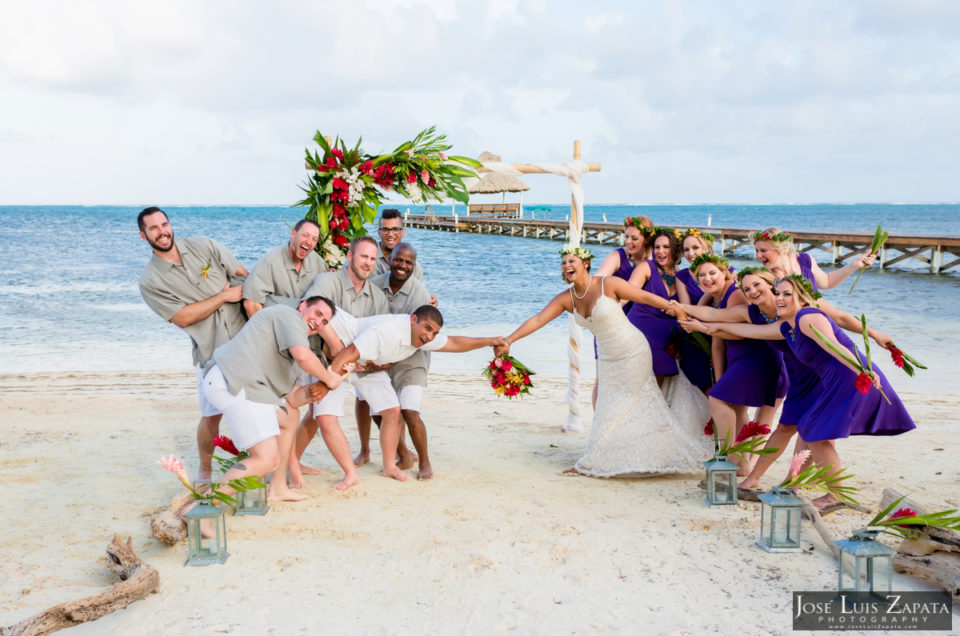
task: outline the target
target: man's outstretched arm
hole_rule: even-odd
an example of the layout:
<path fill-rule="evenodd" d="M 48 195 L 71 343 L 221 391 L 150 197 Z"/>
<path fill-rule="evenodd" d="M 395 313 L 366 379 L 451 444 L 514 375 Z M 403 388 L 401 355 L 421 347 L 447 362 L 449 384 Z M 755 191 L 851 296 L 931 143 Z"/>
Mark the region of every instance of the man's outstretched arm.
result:
<path fill-rule="evenodd" d="M 485 347 L 500 347 L 508 344 L 505 338 L 500 336 L 496 337 L 479 337 L 457 336 L 448 336 L 446 345 L 434 351 L 449 352 L 466 352 Z"/>

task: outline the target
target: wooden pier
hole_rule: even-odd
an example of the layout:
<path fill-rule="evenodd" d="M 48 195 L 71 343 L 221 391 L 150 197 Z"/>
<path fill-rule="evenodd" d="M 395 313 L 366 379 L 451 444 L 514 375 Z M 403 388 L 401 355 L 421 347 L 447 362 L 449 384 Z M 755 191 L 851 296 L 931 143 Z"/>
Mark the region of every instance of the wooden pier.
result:
<path fill-rule="evenodd" d="M 468 216 L 420 215 L 408 214 L 404 217 L 407 227 L 455 232 L 478 233 L 543 239 L 566 242 L 570 224 L 565 221 L 495 218 Z M 881 269 L 912 259 L 923 261 L 930 273 L 940 274 L 960 263 L 960 236 L 890 236 L 880 253 L 878 261 Z M 840 265 L 850 258 L 868 252 L 874 233 L 858 232 L 833 233 L 829 232 L 791 232 L 797 249 L 801 253 L 817 249 L 831 255 L 833 265 Z M 751 246 L 753 229 L 693 226 L 702 232 L 708 232 L 715 237 L 715 249 L 722 254 L 735 254 L 739 248 Z M 623 225 L 616 223 L 584 222 L 581 243 L 620 246 L 623 240 Z"/>

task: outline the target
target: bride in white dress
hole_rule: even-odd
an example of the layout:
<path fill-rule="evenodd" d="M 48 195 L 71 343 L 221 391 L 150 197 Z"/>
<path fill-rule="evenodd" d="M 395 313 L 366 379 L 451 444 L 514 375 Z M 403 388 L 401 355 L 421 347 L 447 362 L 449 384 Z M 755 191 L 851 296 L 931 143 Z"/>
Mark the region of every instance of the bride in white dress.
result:
<path fill-rule="evenodd" d="M 569 472 L 599 477 L 647 476 L 671 473 L 693 473 L 702 469 L 702 462 L 712 454 L 712 438 L 703 434 L 703 428 L 710 417 L 709 401 L 681 374 L 668 377 L 660 389 L 653 372 L 651 351 L 644 335 L 628 321 L 621 308 L 620 300 L 640 302 L 665 310 L 668 306 L 667 301 L 615 277 L 592 277 L 589 273 L 591 254 L 584 249 L 565 246 L 562 252 L 562 274 L 572 287 L 556 296 L 537 314 L 529 319 L 506 338 L 511 343 L 534 332 L 564 312 L 572 312 L 577 323 L 591 331 L 597 339 L 599 389 L 594 417 L 585 452 Z M 508 346 L 495 352 L 509 351 Z"/>

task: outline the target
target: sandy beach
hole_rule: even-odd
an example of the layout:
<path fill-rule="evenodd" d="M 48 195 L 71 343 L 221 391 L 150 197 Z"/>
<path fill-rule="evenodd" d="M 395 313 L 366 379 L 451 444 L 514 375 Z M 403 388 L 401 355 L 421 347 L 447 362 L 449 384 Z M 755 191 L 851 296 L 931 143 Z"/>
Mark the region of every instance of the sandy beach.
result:
<path fill-rule="evenodd" d="M 836 565 L 809 524 L 804 524 L 805 553 L 773 555 L 758 549 L 759 504 L 708 509 L 695 476 L 610 480 L 561 476 L 584 448 L 587 433 L 561 433 L 565 379 L 541 377 L 533 396 L 521 401 L 496 399 L 478 376 L 432 374 L 424 406 L 436 479 L 401 483 L 378 476 L 379 460 L 361 469 L 361 483 L 344 494 L 331 490 L 337 468 L 319 439 L 307 451 L 307 461 L 329 473 L 308 479 L 308 501 L 275 505 L 265 517 L 227 517 L 230 559 L 223 566 L 185 567 L 186 545 L 164 546 L 150 536 L 149 521 L 179 491 L 177 481 L 154 463 L 161 454 L 177 453 L 195 473 L 196 399 L 190 373 L 146 373 L 140 374 L 7 375 L 0 378 L 0 405 L 7 433 L 0 445 L 0 479 L 6 483 L 0 539 L 6 557 L 0 564 L 0 625 L 9 625 L 58 603 L 94 594 L 112 584 L 103 551 L 114 533 L 132 537 L 137 554 L 160 571 L 160 592 L 100 620 L 75 628 L 74 633 L 478 633 L 482 632 L 557 633 L 638 632 L 693 634 L 708 632 L 785 633 L 790 631 L 791 591 L 835 589 Z M 883 487 L 892 486 L 933 507 L 960 507 L 956 436 L 952 429 L 960 394 L 901 393 L 919 428 L 898 438 L 854 438 L 839 445 L 863 503 L 875 509 Z M 848 509 L 826 518 L 838 536 L 863 524 L 868 516 Z M 894 589 L 929 589 L 920 582 L 897 575 Z M 352 416 L 342 422 L 353 449 L 358 446 Z M 766 478 L 769 486 L 785 471 L 783 459 Z M 589 386 L 581 391 L 589 427 Z"/>

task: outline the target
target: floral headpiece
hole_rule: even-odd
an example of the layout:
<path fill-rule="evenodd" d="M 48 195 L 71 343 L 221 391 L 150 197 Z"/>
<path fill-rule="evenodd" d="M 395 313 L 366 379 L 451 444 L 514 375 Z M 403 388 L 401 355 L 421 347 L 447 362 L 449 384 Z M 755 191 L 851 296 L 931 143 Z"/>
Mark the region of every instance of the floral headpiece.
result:
<path fill-rule="evenodd" d="M 771 234 L 768 232 L 755 231 L 753 234 L 753 242 L 761 241 L 784 242 L 792 239 L 792 235 L 785 232 L 780 232 L 776 234 Z"/>
<path fill-rule="evenodd" d="M 562 256 L 567 255 L 574 255 L 584 261 L 591 261 L 594 256 L 590 251 L 582 247 L 575 247 L 569 244 L 564 244 L 558 253 Z"/>
<path fill-rule="evenodd" d="M 652 227 L 649 227 L 643 222 L 645 217 L 626 217 L 623 223 L 625 227 L 634 227 L 642 233 L 644 233 L 652 231 Z"/>
<path fill-rule="evenodd" d="M 714 264 L 724 272 L 728 271 L 730 265 L 728 260 L 718 255 L 710 253 L 704 253 L 697 257 L 691 264 L 691 271 L 696 272 L 702 264 L 709 262 Z"/>
<path fill-rule="evenodd" d="M 773 275 L 769 269 L 764 266 L 750 266 L 742 269 L 737 272 L 737 278 L 739 283 L 745 276 L 762 272 L 770 273 L 772 277 Z"/>
<path fill-rule="evenodd" d="M 714 241 L 714 237 L 710 234 L 705 232 L 701 232 L 695 228 L 690 228 L 681 234 L 681 242 L 688 237 L 693 236 L 700 238 L 706 242 L 711 243 Z"/>
<path fill-rule="evenodd" d="M 787 279 L 791 279 L 801 286 L 814 300 L 820 299 L 822 296 L 819 291 L 814 290 L 812 284 L 809 280 L 798 274 L 790 274 L 782 278 L 781 282 Z"/>

